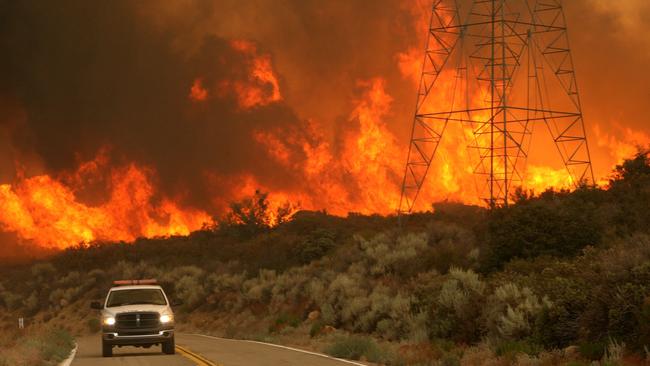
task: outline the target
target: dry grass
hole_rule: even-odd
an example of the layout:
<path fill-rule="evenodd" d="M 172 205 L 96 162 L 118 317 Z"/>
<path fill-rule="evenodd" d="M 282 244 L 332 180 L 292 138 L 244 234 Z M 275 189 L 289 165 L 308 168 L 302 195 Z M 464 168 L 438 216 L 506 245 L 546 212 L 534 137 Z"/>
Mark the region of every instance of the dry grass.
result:
<path fill-rule="evenodd" d="M 59 328 L 54 328 L 49 326 L 33 325 L 22 331 L 16 332 L 10 337 L 6 336 L 0 340 L 0 347 L 3 351 L 0 355 L 0 366 L 12 366 L 16 365 L 27 366 L 45 366 L 56 365 L 66 358 L 67 358 L 73 346 L 73 338 L 68 332 Z"/>

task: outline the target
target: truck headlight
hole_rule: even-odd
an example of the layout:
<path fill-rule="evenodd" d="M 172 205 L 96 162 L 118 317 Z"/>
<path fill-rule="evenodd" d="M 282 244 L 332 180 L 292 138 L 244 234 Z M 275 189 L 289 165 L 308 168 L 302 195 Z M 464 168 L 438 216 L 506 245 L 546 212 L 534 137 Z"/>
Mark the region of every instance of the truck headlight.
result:
<path fill-rule="evenodd" d="M 103 322 L 106 326 L 107 325 L 111 326 L 115 324 L 115 318 L 113 317 L 107 317 L 103 319 Z"/>
<path fill-rule="evenodd" d="M 163 324 L 171 322 L 173 320 L 173 316 L 165 314 L 160 316 L 160 323 L 164 323 Z"/>

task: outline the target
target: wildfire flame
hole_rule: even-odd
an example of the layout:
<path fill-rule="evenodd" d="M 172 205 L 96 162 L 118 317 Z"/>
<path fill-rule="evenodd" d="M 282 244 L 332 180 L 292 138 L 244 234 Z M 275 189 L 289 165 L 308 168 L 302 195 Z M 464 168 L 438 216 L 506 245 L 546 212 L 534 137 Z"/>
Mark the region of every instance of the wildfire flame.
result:
<path fill-rule="evenodd" d="M 273 71 L 270 55 L 266 54 L 258 54 L 257 49 L 254 43 L 244 40 L 233 40 L 231 43 L 232 48 L 240 52 L 248 58 L 249 67 L 250 73 L 247 81 L 224 82 L 221 86 L 225 89 L 232 88 L 236 93 L 238 102 L 241 108 L 247 109 L 256 106 L 261 106 L 276 102 L 282 99 L 280 92 L 278 80 Z"/>
<path fill-rule="evenodd" d="M 203 87 L 203 83 L 201 79 L 197 78 L 198 79 L 195 79 L 191 87 L 189 97 L 191 100 L 198 101 L 204 101 L 207 99 L 208 95 L 208 90 Z"/>
<path fill-rule="evenodd" d="M 257 190 L 269 193 L 269 225 L 276 225 L 279 219 L 274 213 L 291 203 L 292 213 L 298 208 L 325 211 L 339 216 L 354 212 L 366 214 L 394 214 L 399 204 L 408 144 L 399 134 L 411 127 L 412 115 L 394 116 L 396 102 L 414 103 L 423 60 L 422 49 L 408 47 L 393 55 L 394 67 L 413 89 L 412 101 L 396 101 L 398 93 L 390 89 L 389 79 L 380 74 L 356 81 L 358 89 L 351 101 L 351 107 L 342 114 L 340 125 L 333 137 L 329 121 L 319 121 L 319 116 L 307 116 L 299 126 L 274 130 L 272 126 L 252 127 L 251 140 L 266 152 L 260 156 L 260 165 L 272 162 L 283 170 L 277 173 L 291 177 L 271 182 L 256 171 L 203 172 L 206 184 L 214 188 L 205 210 L 184 206 L 181 197 L 165 196 L 156 183 L 156 168 L 134 162 L 112 165 L 106 149 L 101 149 L 95 159 L 83 162 L 74 171 L 26 176 L 19 174 L 13 182 L 0 185 L 0 230 L 16 233 L 20 239 L 51 248 L 64 248 L 81 242 L 102 241 L 132 241 L 139 237 L 182 235 L 214 223 L 213 218 L 225 214 L 230 203 L 249 197 Z M 246 74 L 229 77 L 227 72 L 217 73 L 220 80 L 213 80 L 208 73 L 189 73 L 187 80 L 183 78 L 179 97 L 199 113 L 218 98 L 220 102 L 231 100 L 237 113 L 244 114 L 282 103 L 289 93 L 281 89 L 282 79 L 275 69 L 274 59 L 253 41 L 236 39 L 225 45 L 240 58 Z M 432 201 L 450 200 L 471 204 L 484 204 L 478 199 L 473 158 L 467 148 L 472 137 L 471 131 L 456 125 L 447 128 L 418 200 L 417 210 L 430 210 Z M 633 154 L 637 146 L 650 143 L 650 136 L 636 131 L 621 128 L 622 136 L 608 134 L 595 127 L 596 145 L 611 152 L 607 164 L 612 166 Z M 573 184 L 564 168 L 531 161 L 523 184 L 524 188 L 540 192 L 549 187 L 568 188 Z M 405 3 L 414 16 L 418 29 L 427 30 L 430 13 L 430 0 Z M 93 184 L 103 187 L 102 199 L 86 200 L 84 194 Z M 453 73 L 442 73 L 438 82 L 444 90 L 451 90 L 455 79 Z M 443 91 L 431 101 L 444 109 L 454 98 Z M 218 67 L 226 68 L 230 65 L 217 62 Z M 548 149 L 554 149 L 550 140 Z"/>
<path fill-rule="evenodd" d="M 152 180 L 154 174 L 152 170 L 132 163 L 120 168 L 111 168 L 109 181 L 110 193 L 107 202 L 94 206 L 78 201 L 73 188 L 67 185 L 63 179 L 57 179 L 48 175 L 39 175 L 28 178 L 20 178 L 14 183 L 0 185 L 0 226 L 2 230 L 16 232 L 21 239 L 33 241 L 44 247 L 62 248 L 79 243 L 105 240 L 130 242 L 139 237 L 150 237 L 176 235 L 187 235 L 192 231 L 212 222 L 211 216 L 204 212 L 198 210 L 179 207 L 171 198 L 165 197 L 154 203 L 155 192 Z M 95 168 L 103 165 L 100 156 L 96 161 L 86 162 L 72 175 L 76 178 L 99 172 Z"/>

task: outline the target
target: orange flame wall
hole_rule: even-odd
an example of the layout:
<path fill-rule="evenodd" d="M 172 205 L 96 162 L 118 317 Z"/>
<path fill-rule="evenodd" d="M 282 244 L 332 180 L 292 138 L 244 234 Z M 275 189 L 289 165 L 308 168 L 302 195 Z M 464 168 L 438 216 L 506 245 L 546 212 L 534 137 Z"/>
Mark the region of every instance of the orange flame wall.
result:
<path fill-rule="evenodd" d="M 267 2 L 253 0 L 230 7 L 221 2 L 203 8 L 194 2 L 133 2 L 107 11 L 76 4 L 57 5 L 16 2 L 8 9 L 16 14 L 0 32 L 0 118 L 0 230 L 14 233 L 22 242 L 56 249 L 94 240 L 132 241 L 136 238 L 188 234 L 227 212 L 229 203 L 253 194 L 257 189 L 268 192 L 272 210 L 288 201 L 304 209 L 323 210 L 342 216 L 349 212 L 392 214 L 398 207 L 430 7 L 429 0 L 408 1 L 382 0 L 368 7 L 368 1 L 320 2 Z M 650 142 L 650 131 L 642 107 L 648 90 L 629 86 L 649 83 L 644 56 L 626 49 L 603 24 L 608 18 L 583 0 L 567 3 L 567 18 L 576 42 L 572 43 L 596 178 L 605 178 L 615 164 Z M 429 210 L 433 201 L 450 200 L 480 205 L 466 131 L 451 126 L 445 133 L 416 209 Z M 541 140 L 534 140 L 525 186 L 538 192 L 548 187 L 565 187 L 570 183 L 551 142 L 540 128 Z M 593 54 L 604 41 L 625 57 L 626 67 L 610 68 L 630 79 L 618 86 L 610 75 L 603 75 L 605 59 Z M 446 104 L 450 96 L 440 94 L 434 102 Z M 452 85 L 452 76 L 444 76 L 439 82 Z M 46 16 L 55 10 L 61 17 Z"/>
<path fill-rule="evenodd" d="M 95 241 L 132 241 L 139 237 L 150 237 L 176 235 L 187 235 L 192 231 L 200 229 L 202 225 L 211 223 L 212 219 L 207 213 L 194 209 L 180 208 L 173 200 L 164 197 L 154 204 L 151 200 L 155 194 L 151 179 L 153 172 L 149 169 L 130 164 L 123 167 L 110 169 L 110 195 L 108 201 L 98 206 L 91 206 L 80 202 L 75 196 L 74 188 L 66 185 L 63 181 L 46 175 L 40 175 L 28 178 L 22 178 L 13 184 L 0 184 L 0 224 L 3 230 L 17 232 L 22 239 L 31 240 L 45 247 L 61 248 L 80 243 Z M 83 165 L 76 173 L 81 173 L 86 166 L 95 162 L 90 162 Z"/>

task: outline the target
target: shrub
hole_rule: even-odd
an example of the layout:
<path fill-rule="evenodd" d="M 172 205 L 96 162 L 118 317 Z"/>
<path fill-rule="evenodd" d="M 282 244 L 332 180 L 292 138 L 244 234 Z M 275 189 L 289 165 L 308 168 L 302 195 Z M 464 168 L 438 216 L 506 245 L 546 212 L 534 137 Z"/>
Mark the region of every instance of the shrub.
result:
<path fill-rule="evenodd" d="M 428 316 L 427 312 L 423 311 L 416 314 L 411 314 L 407 317 L 408 329 L 408 341 L 415 343 L 424 343 L 429 341 L 428 326 Z"/>
<path fill-rule="evenodd" d="M 306 264 L 321 258 L 332 250 L 336 246 L 334 233 L 324 229 L 317 229 L 312 232 L 299 246 L 297 249 L 297 254 L 301 262 Z"/>
<path fill-rule="evenodd" d="M 39 299 L 38 295 L 36 291 L 32 291 L 30 295 L 30 296 L 23 300 L 23 308 L 25 311 L 27 316 L 28 315 L 33 315 L 37 313 L 40 309 Z"/>
<path fill-rule="evenodd" d="M 500 364 L 493 361 L 496 357 L 492 349 L 484 341 L 474 346 L 469 347 L 463 350 L 461 361 L 461 365 L 474 366 L 482 366 L 487 365 L 492 366 Z"/>
<path fill-rule="evenodd" d="M 279 275 L 269 283 L 270 289 L 270 311 L 281 311 L 285 306 L 295 307 L 304 302 L 308 297 L 308 289 L 310 278 L 304 267 L 297 267 L 289 270 Z"/>
<path fill-rule="evenodd" d="M 618 365 L 621 361 L 625 352 L 625 343 L 619 343 L 614 339 L 610 339 L 606 349 L 605 357 L 604 358 L 603 363 L 607 365 Z"/>
<path fill-rule="evenodd" d="M 243 291 L 245 294 L 247 299 L 251 301 L 255 301 L 267 304 L 270 302 L 272 294 L 272 290 L 277 277 L 276 271 L 261 269 L 256 277 L 248 280 L 243 283 Z"/>
<path fill-rule="evenodd" d="M 368 296 L 368 291 L 366 288 L 364 276 L 360 273 L 352 271 L 344 273 L 339 273 L 329 285 L 322 303 L 318 304 L 323 311 L 323 318 L 326 319 L 330 317 L 331 325 L 347 324 L 352 325 L 356 319 L 368 310 L 370 303 Z M 332 310 L 330 315 L 329 312 L 328 306 Z"/>
<path fill-rule="evenodd" d="M 484 301 L 485 284 L 479 278 L 477 274 L 470 270 L 466 271 L 452 267 L 447 279 L 443 284 L 436 302 L 433 317 L 433 333 L 434 337 L 448 338 L 469 343 L 480 339 L 480 323 L 481 305 Z"/>
<path fill-rule="evenodd" d="M 474 233 L 469 229 L 458 223 L 449 222 L 433 221 L 427 225 L 427 232 L 429 237 L 430 249 L 422 255 L 428 257 L 427 262 L 430 265 L 419 269 L 424 271 L 432 267 L 441 273 L 447 273 L 451 267 L 469 268 L 473 268 L 477 267 L 480 250 L 476 247 Z"/>
<path fill-rule="evenodd" d="M 325 353 L 334 357 L 358 360 L 364 357 L 370 361 L 376 360 L 381 358 L 380 354 L 380 350 L 376 343 L 370 338 L 366 336 L 354 335 L 348 335 L 350 336 L 337 337 L 332 344 L 327 347 L 324 351 Z"/>
<path fill-rule="evenodd" d="M 47 332 L 43 339 L 43 346 L 41 350 L 42 359 L 59 362 L 67 358 L 74 344 L 74 339 L 67 331 L 60 329 L 56 329 Z"/>
<path fill-rule="evenodd" d="M 647 187 L 650 185 L 650 157 L 648 151 L 643 152 L 639 152 L 633 159 L 629 159 L 617 166 L 610 182 L 610 188 L 608 192 L 610 199 L 614 204 L 617 209 L 612 218 L 612 222 L 621 236 L 625 235 L 632 234 L 638 231 L 649 232 L 650 228 L 647 223 L 650 222 L 650 211 L 647 209 L 650 205 L 650 192 Z"/>
<path fill-rule="evenodd" d="M 579 346 L 579 351 L 582 356 L 589 360 L 596 361 L 602 359 L 605 354 L 606 350 L 606 344 L 600 341 L 598 342 L 582 342 Z"/>
<path fill-rule="evenodd" d="M 319 335 L 323 329 L 326 324 L 321 320 L 316 320 L 318 321 L 314 322 L 310 328 L 310 337 L 313 338 Z"/>
<path fill-rule="evenodd" d="M 38 282 L 43 283 L 48 283 L 53 280 L 56 272 L 56 269 L 52 263 L 46 262 L 42 262 L 44 263 L 40 263 L 34 264 L 31 268 L 31 274 Z"/>
<path fill-rule="evenodd" d="M 280 313 L 276 318 L 269 328 L 269 332 L 275 332 L 279 331 L 288 326 L 295 328 L 299 326 L 301 322 L 300 318 L 292 314 L 284 313 Z"/>
<path fill-rule="evenodd" d="M 408 319 L 410 315 L 411 298 L 387 287 L 383 285 L 377 285 L 373 289 L 368 298 L 358 302 L 360 307 L 367 307 L 366 312 L 357 312 L 361 315 L 354 321 L 354 329 L 360 331 L 367 332 L 371 332 L 375 330 L 384 338 L 392 340 L 403 338 L 408 333 Z"/>
<path fill-rule="evenodd" d="M 394 273 L 400 269 L 400 266 L 408 265 L 408 261 L 416 257 L 418 253 L 427 248 L 427 238 L 426 234 L 417 234 L 409 233 L 409 234 L 399 237 L 395 243 L 391 241 L 387 235 L 383 234 L 377 235 L 370 240 L 366 240 L 358 236 L 356 238 L 362 250 L 369 261 L 369 267 L 372 274 L 378 275 L 388 273 Z"/>
<path fill-rule="evenodd" d="M 331 304 L 327 303 L 326 303 L 321 306 L 321 318 L 326 325 L 335 325 L 337 320 L 337 316 Z"/>
<path fill-rule="evenodd" d="M 15 310 L 21 307 L 23 299 L 21 295 L 6 290 L 1 292 L 0 293 L 0 298 L 1 298 L 4 305 L 8 310 Z"/>
<path fill-rule="evenodd" d="M 536 318 L 544 307 L 550 308 L 551 304 L 549 300 L 545 298 L 540 300 L 528 287 L 519 288 L 515 283 L 507 283 L 496 288 L 493 294 L 488 297 L 486 309 L 484 313 L 488 334 L 490 338 L 515 340 L 525 338 L 531 335 L 533 326 L 535 324 Z"/>
<path fill-rule="evenodd" d="M 8 364 L 15 365 L 30 365 L 34 364 L 43 365 L 56 365 L 67 358 L 74 345 L 74 338 L 67 332 L 58 328 L 45 328 L 32 332 L 18 340 L 14 354 L 8 357 Z"/>
<path fill-rule="evenodd" d="M 206 294 L 205 288 L 203 287 L 205 275 L 205 271 L 197 266 L 182 266 L 161 274 L 161 284 L 168 289 L 174 290 L 168 291 L 167 295 L 172 298 L 178 298 L 184 301 L 183 307 L 187 310 L 191 310 L 201 305 L 205 302 Z"/>
<path fill-rule="evenodd" d="M 442 357 L 438 363 L 442 366 L 460 366 L 460 360 L 457 355 L 456 355 L 452 353 L 447 353 L 442 356 Z"/>
<path fill-rule="evenodd" d="M 494 351 L 497 356 L 507 356 L 512 357 L 518 354 L 525 354 L 533 356 L 537 356 L 543 350 L 542 346 L 526 341 L 504 341 L 498 343 L 495 347 Z"/>
<path fill-rule="evenodd" d="M 212 274 L 208 275 L 205 281 L 205 289 L 208 302 L 212 304 L 215 307 L 228 311 L 238 311 L 243 304 L 243 284 L 246 277 L 246 272 L 240 273 L 228 273 Z"/>
<path fill-rule="evenodd" d="M 490 248 L 488 257 L 484 265 L 486 270 L 500 269 L 505 263 L 515 258 L 531 258 L 544 255 L 564 257 L 577 255 L 581 249 L 589 245 L 595 245 L 600 243 L 605 225 L 596 218 L 597 208 L 594 203 L 589 201 L 577 202 L 579 195 L 567 197 L 567 192 L 555 192 L 551 190 L 544 193 L 539 197 L 505 208 L 496 209 L 489 217 L 488 226 Z"/>
<path fill-rule="evenodd" d="M 185 308 L 191 310 L 203 304 L 205 299 L 205 291 L 201 283 L 199 278 L 187 275 L 180 278 L 175 284 L 175 293 L 179 298 L 183 299 Z"/>

